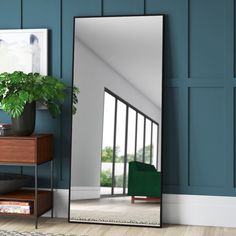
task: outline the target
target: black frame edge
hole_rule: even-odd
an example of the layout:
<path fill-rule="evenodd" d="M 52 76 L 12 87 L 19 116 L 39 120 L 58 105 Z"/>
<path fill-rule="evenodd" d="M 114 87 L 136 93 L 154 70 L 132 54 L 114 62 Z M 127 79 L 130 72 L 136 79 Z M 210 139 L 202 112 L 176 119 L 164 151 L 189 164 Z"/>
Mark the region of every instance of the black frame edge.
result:
<path fill-rule="evenodd" d="M 162 222 L 163 214 L 163 146 L 164 148 L 163 141 L 163 127 L 164 119 L 163 121 L 164 107 L 164 58 L 164 53 L 165 43 L 164 39 L 165 27 L 165 14 L 146 14 L 144 15 L 118 15 L 86 16 L 74 16 L 73 25 L 73 39 L 72 66 L 72 89 L 74 85 L 74 60 L 75 28 L 75 23 L 76 19 L 81 18 L 91 18 L 112 17 L 137 17 L 162 16 L 162 79 L 162 104 L 161 125 L 161 166 L 160 170 L 161 174 L 161 188 L 160 209 L 160 226 L 132 225 L 133 224 L 128 225 L 122 224 L 102 223 L 84 222 L 75 222 L 70 220 L 70 209 L 71 187 L 71 170 L 72 156 L 71 158 L 72 150 L 72 137 L 71 140 L 71 145 L 69 163 L 70 170 L 69 171 L 69 189 L 68 210 L 68 221 L 69 223 L 80 224 L 90 224 L 107 225 L 120 226 L 137 227 L 158 228 L 162 228 L 163 226 L 163 220 Z M 71 113 L 71 130 L 72 132 L 73 124 L 73 116 Z M 71 96 L 71 106 L 73 103 L 73 96 Z M 73 94 L 73 89 L 72 92 Z"/>

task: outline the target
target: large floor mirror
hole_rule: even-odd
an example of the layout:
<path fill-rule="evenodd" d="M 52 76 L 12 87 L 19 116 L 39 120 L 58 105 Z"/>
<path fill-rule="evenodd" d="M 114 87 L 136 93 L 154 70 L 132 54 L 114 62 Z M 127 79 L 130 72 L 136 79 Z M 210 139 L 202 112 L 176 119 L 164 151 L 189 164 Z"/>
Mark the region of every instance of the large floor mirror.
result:
<path fill-rule="evenodd" d="M 163 47 L 163 15 L 153 15 L 151 16 L 124 16 L 102 17 L 78 17 L 74 19 L 74 39 L 73 82 L 80 90 L 77 112 L 72 121 L 71 179 L 69 213 L 69 222 L 76 222 L 161 227 L 161 207 L 162 203 L 161 172 L 162 115 Z"/>

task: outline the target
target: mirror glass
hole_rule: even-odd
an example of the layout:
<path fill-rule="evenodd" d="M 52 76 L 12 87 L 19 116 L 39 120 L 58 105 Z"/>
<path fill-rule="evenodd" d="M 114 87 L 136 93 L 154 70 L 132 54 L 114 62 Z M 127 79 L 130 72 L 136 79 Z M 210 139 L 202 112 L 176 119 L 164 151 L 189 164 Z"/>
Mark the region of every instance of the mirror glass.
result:
<path fill-rule="evenodd" d="M 73 116 L 72 141 L 70 200 L 69 221 L 74 222 L 97 223 L 127 225 L 136 225 L 161 227 L 161 157 L 162 81 L 163 47 L 163 15 L 158 15 L 152 16 L 90 17 L 81 17 L 75 18 L 74 31 L 74 63 L 73 73 L 74 85 L 79 87 L 80 91 L 76 115 Z"/>

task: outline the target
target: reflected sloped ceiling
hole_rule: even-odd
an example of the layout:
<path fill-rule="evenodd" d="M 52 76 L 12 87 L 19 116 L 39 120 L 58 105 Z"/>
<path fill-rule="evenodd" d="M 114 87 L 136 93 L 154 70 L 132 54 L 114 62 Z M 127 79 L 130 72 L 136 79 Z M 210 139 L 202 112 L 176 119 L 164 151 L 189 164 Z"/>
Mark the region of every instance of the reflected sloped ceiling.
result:
<path fill-rule="evenodd" d="M 161 107 L 162 72 L 162 16 L 146 16 L 144 17 L 119 17 L 119 21 L 116 17 L 109 17 L 99 18 L 93 18 L 79 19 L 79 40 L 87 47 L 103 60 L 103 61 L 130 83 L 160 109 Z M 130 18 L 127 22 L 126 18 Z"/>

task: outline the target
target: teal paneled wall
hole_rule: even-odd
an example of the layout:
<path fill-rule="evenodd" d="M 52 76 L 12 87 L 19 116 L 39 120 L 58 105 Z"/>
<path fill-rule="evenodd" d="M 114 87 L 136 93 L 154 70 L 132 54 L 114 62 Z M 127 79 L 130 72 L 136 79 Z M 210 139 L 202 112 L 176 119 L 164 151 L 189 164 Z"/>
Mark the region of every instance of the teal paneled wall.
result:
<path fill-rule="evenodd" d="M 191 78 L 196 79 L 202 79 L 206 78 L 217 79 L 224 79 L 225 57 L 225 53 L 227 21 L 227 15 L 230 11 L 230 8 L 221 0 L 203 0 L 195 1 L 191 0 L 189 8 L 189 25 L 190 23 L 189 32 L 190 41 L 189 46 L 189 62 L 190 68 L 189 74 Z"/>
<path fill-rule="evenodd" d="M 143 15 L 144 13 L 145 8 L 144 5 L 144 1 L 142 0 L 118 0 L 120 1 L 114 0 L 104 0 L 103 3 L 104 4 L 103 9 L 104 15 L 118 15 L 116 14 L 123 15 L 139 15 L 139 14 Z"/>
<path fill-rule="evenodd" d="M 70 88 L 72 80 L 72 53 L 73 31 L 73 16 L 123 15 L 166 14 L 165 23 L 165 73 L 164 80 L 165 84 L 164 143 L 163 157 L 164 183 L 164 192 L 171 193 L 218 195 L 236 195 L 235 131 L 236 77 L 236 59 L 235 55 L 236 37 L 235 33 L 236 19 L 235 15 L 236 7 L 235 0 L 135 0 L 74 0 L 0 0 L 0 28 L 46 28 L 50 29 L 49 52 L 49 72 L 55 76 L 62 79 Z M 37 111 L 37 132 L 52 132 L 55 136 L 55 157 L 56 161 L 55 178 L 57 188 L 67 188 L 69 183 L 70 137 L 71 130 L 70 107 L 70 95 L 63 106 L 62 116 L 54 121 L 46 111 Z M 45 179 L 48 166 L 40 168 L 41 178 Z M 1 111 L 0 116 L 0 121 L 7 121 L 10 119 Z M 24 172 L 31 172 L 28 168 Z M 69 95 L 71 89 L 67 89 Z"/>
<path fill-rule="evenodd" d="M 0 3 L 0 27 L 1 29 L 16 28 L 20 28 L 22 23 L 21 20 L 21 0 L 1 0 Z"/>
<path fill-rule="evenodd" d="M 189 91 L 189 160 L 189 186 L 216 187 L 222 188 L 225 183 L 225 179 L 226 167 L 224 159 L 225 151 L 225 129 L 226 123 L 225 123 L 224 100 L 224 88 L 191 88 Z"/>
<path fill-rule="evenodd" d="M 23 28 L 47 28 L 50 30 L 49 43 L 49 73 L 57 77 L 61 77 L 61 48 L 60 50 L 61 42 L 61 20 L 60 1 L 56 0 L 49 0 L 51 1 L 43 0 L 23 0 L 23 13 L 22 24 Z"/>

